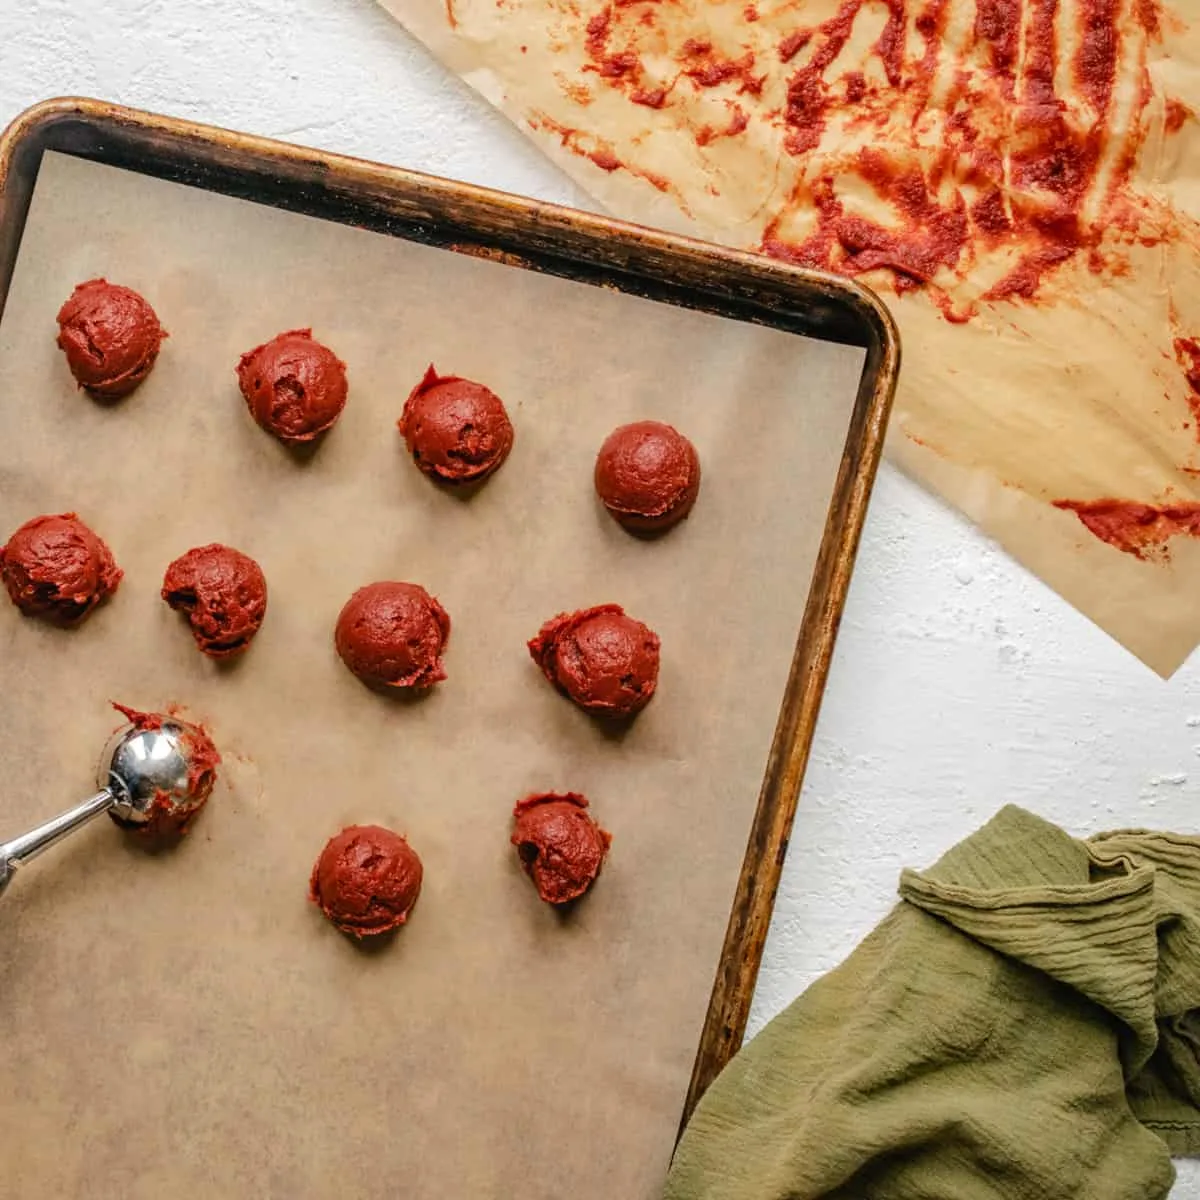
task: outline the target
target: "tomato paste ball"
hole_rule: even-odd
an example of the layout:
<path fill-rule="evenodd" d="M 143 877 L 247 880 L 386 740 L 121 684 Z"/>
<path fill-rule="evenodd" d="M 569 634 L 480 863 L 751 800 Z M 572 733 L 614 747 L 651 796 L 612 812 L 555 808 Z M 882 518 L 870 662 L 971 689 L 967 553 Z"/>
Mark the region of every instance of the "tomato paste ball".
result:
<path fill-rule="evenodd" d="M 261 626 L 265 615 L 267 600 L 266 579 L 258 563 L 240 551 L 221 544 L 210 544 L 190 550 L 169 564 L 160 594 L 168 605 L 186 616 L 197 646 L 205 655 L 217 659 L 235 656 L 245 651 Z"/>
<path fill-rule="evenodd" d="M 328 348 L 313 338 L 311 329 L 300 329 L 282 333 L 243 355 L 236 367 L 240 388 L 250 412 L 260 427 L 286 444 L 302 444 L 311 442 L 332 427 L 344 409 L 348 392 L 345 364 Z"/>
<path fill-rule="evenodd" d="M 450 631 L 450 618 L 438 601 L 419 585 L 403 582 L 376 582 L 359 589 L 351 596 L 338 617 L 335 634 L 336 649 L 346 666 L 360 679 L 373 686 L 397 689 L 424 689 L 446 679 L 442 656 Z"/>
<path fill-rule="evenodd" d="M 359 939 L 386 933 L 406 923 L 420 893 L 423 874 L 422 861 L 406 840 L 397 833 L 377 825 L 354 826 L 344 829 L 327 843 L 314 865 L 310 879 L 309 895 L 333 924 L 344 933 Z"/>
<path fill-rule="evenodd" d="M 620 718 L 632 717 L 647 705 L 657 687 L 661 643 L 657 635 L 641 622 L 627 615 L 620 605 L 607 604 L 571 613 L 562 613 L 547 622 L 528 644 L 529 651 L 549 681 L 582 708 L 596 715 Z"/>
<path fill-rule="evenodd" d="M 398 425 L 416 465 L 431 478 L 447 484 L 464 484 L 484 480 L 501 466 L 511 450 L 514 434 L 505 406 L 499 397 L 482 384 L 456 376 L 439 376 L 431 364 L 423 378 L 407 399 Z"/>
<path fill-rule="evenodd" d="M 0 550 L 0 575 L 12 601 L 24 615 L 38 617 L 61 626 L 76 626 L 117 589 L 123 575 L 106 543 L 73 513 L 35 517 L 18 528 Z"/>
<path fill-rule="evenodd" d="M 71 372 L 79 386 L 99 400 L 118 400 L 134 390 L 148 375 L 157 359 L 162 341 L 167 336 L 150 304 L 137 291 L 97 278 L 78 285 L 58 313 L 58 345 L 64 352 Z"/>
<path fill-rule="evenodd" d="M 641 421 L 619 427 L 604 442 L 597 457 L 594 473 L 595 489 L 606 509 L 620 525 L 634 533 L 651 534 L 665 531 L 688 516 L 698 496 L 701 474 L 699 459 L 693 444 L 672 426 L 654 421 Z"/>
<path fill-rule="evenodd" d="M 510 840 L 517 849 L 522 866 L 533 881 L 542 900 L 553 905 L 564 904 L 579 898 L 590 888 L 600 871 L 612 840 L 610 834 L 601 828 L 588 812 L 588 800 L 578 793 L 545 793 L 530 796 L 518 802 L 514 810 L 514 829 Z"/>

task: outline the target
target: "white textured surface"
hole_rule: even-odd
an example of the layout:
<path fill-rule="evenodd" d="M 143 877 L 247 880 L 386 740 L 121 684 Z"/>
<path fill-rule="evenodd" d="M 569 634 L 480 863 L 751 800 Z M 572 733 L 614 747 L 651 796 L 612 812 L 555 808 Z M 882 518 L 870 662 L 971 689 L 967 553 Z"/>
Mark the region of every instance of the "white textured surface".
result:
<path fill-rule="evenodd" d="M 1008 801 L 1021 803 L 1081 834 L 1112 826 L 1200 829 L 1200 671 L 1193 662 L 1164 684 L 936 501 L 885 465 L 877 487 L 793 838 L 758 992 L 752 1027 L 758 1028 L 818 975 L 839 962 L 890 906 L 901 866 L 924 866 Z M 48 95 L 86 94 L 586 207 L 587 200 L 505 122 L 439 66 L 368 0 L 0 0 L 0 122 Z M 1185 1162 L 1173 1198 L 1200 1200 L 1200 1170 Z"/>

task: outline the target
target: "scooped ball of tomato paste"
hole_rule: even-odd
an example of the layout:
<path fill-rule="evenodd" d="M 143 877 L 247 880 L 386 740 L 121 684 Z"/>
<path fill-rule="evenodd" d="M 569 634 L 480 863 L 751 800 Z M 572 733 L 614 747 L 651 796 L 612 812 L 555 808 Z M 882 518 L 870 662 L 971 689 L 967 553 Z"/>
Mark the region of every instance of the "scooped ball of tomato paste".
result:
<path fill-rule="evenodd" d="M 73 513 L 35 517 L 18 528 L 0 550 L 0 575 L 11 599 L 24 615 L 39 617 L 61 626 L 75 626 L 117 589 L 123 575 L 106 543 Z"/>
<path fill-rule="evenodd" d="M 370 685 L 396 689 L 424 689 L 447 678 L 441 657 L 450 632 L 450 618 L 438 601 L 419 585 L 403 582 L 376 582 L 357 590 L 343 607 L 336 624 L 335 643 L 338 654 L 351 672 Z"/>
<path fill-rule="evenodd" d="M 647 534 L 665 531 L 687 517 L 697 499 L 701 477 L 700 463 L 694 445 L 672 426 L 654 421 L 642 421 L 617 428 L 603 443 L 595 464 L 594 479 L 596 490 L 605 507 L 618 523 L 630 531 Z"/>
<path fill-rule="evenodd" d="M 620 718 L 630 717 L 642 710 L 655 692 L 658 680 L 660 641 L 657 635 L 641 622 L 627 615 L 619 604 L 607 604 L 575 612 L 560 614 L 547 622 L 528 644 L 529 651 L 549 681 L 583 709 L 598 715 Z"/>
<path fill-rule="evenodd" d="M 171 563 L 165 574 L 161 595 L 170 607 L 186 615 L 196 644 L 204 654 L 217 659 L 234 656 L 244 652 L 261 626 L 266 612 L 267 592 L 265 577 L 257 561 L 237 550 L 218 543 L 192 549 Z"/>
<path fill-rule="evenodd" d="M 600 827 L 587 811 L 588 799 L 577 793 L 547 793 L 532 795 L 518 802 L 514 810 L 514 830 L 511 838 L 525 870 L 533 881 L 542 900 L 555 905 L 564 904 L 583 896 L 598 876 L 611 842 L 611 835 Z"/>
<path fill-rule="evenodd" d="M 310 880 L 309 896 L 340 931 L 357 938 L 382 934 L 405 924 L 420 893 L 423 874 L 421 859 L 404 838 L 391 830 L 375 825 L 355 826 L 345 828 L 328 842 L 314 865 Z"/>
<path fill-rule="evenodd" d="M 79 386 L 98 399 L 115 400 L 126 396 L 145 379 L 153 367 L 166 334 L 150 304 L 137 291 L 97 278 L 78 285 L 58 313 L 59 334 L 57 341 Z"/>
<path fill-rule="evenodd" d="M 503 464 L 513 445 L 513 429 L 503 402 L 483 384 L 455 376 L 439 376 L 431 364 L 423 378 L 407 399 L 398 425 L 416 465 L 428 476 L 448 484 L 477 482 L 489 476 Z"/>
<path fill-rule="evenodd" d="M 344 409 L 348 392 L 345 364 L 328 348 L 313 338 L 311 329 L 300 329 L 282 333 L 243 355 L 237 367 L 239 385 L 251 414 L 260 426 L 286 444 L 309 443 L 332 427 Z"/>

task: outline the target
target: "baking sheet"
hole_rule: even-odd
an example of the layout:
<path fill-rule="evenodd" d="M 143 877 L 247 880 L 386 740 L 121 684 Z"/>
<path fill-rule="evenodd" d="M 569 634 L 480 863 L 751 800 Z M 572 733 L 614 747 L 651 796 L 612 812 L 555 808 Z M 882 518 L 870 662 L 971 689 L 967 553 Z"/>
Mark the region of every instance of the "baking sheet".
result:
<path fill-rule="evenodd" d="M 21 871 L 3 900 L 0 993 L 8 1085 L 0 1097 L 4 1188 L 21 1197 L 421 1197 L 655 1197 L 671 1148 L 862 365 L 864 353 L 538 275 L 50 154 L 43 163 L 0 331 L 0 531 L 39 513 L 76 509 L 111 545 L 127 576 L 114 600 L 76 631 L 55 630 L 0 607 L 2 829 L 15 833 L 90 790 L 97 754 L 115 722 L 108 698 L 151 709 L 176 702 L 208 725 L 226 760 L 221 784 L 191 836 L 174 853 L 148 856 L 103 821 Z M 614 599 L 648 622 L 664 640 L 659 695 L 626 735 L 609 736 L 545 685 L 523 645 L 549 614 Z M 364 689 L 335 658 L 331 629 L 352 589 L 380 577 L 420 581 L 453 617 L 446 681 L 421 703 L 400 702 Z M 407 834 L 425 862 L 425 887 L 411 923 L 389 947 L 365 950 L 342 938 L 305 900 L 308 870 L 326 838 L 350 822 L 387 824 Z M 394 425 L 406 394 L 429 363 L 491 385 L 509 405 L 517 442 L 505 468 L 469 501 L 434 488 L 407 460 Z M 590 487 L 594 450 L 615 424 L 648 414 L 678 424 L 696 441 L 706 476 L 693 517 L 653 544 L 627 537 L 599 509 Z M 309 326 L 349 363 L 350 400 L 339 425 L 311 458 L 295 457 L 252 424 L 233 378 L 238 354 L 283 329 Z M 56 310 L 75 283 L 101 274 L 148 296 L 171 335 L 148 382 L 118 407 L 99 407 L 76 390 L 54 341 Z M 266 624 L 245 659 L 221 666 L 201 659 L 183 623 L 157 597 L 165 565 L 186 548 L 219 539 L 259 559 L 271 588 Z M 529 790 L 584 790 L 615 844 L 595 891 L 567 917 L 539 904 L 508 843 L 512 803 Z"/>
<path fill-rule="evenodd" d="M 932 204 L 975 203 L 980 179 L 960 122 L 981 124 L 979 147 L 1004 152 L 1006 189 L 1018 172 L 1022 143 L 1004 123 L 1037 93 L 1044 63 L 1022 50 L 1016 61 L 1017 93 L 1002 94 L 987 39 L 1010 23 L 1022 48 L 1047 12 L 1055 29 L 1047 52 L 1061 109 L 1081 138 L 1100 131 L 1107 165 L 1089 190 L 1084 213 L 1100 233 L 1095 248 L 1047 276 L 1034 301 L 980 299 L 1011 262 L 1005 240 L 990 249 L 974 237 L 963 253 L 962 279 L 941 270 L 928 286 L 898 296 L 892 271 L 869 271 L 860 278 L 884 296 L 900 327 L 905 351 L 887 449 L 892 460 L 948 500 L 1160 675 L 1171 675 L 1200 641 L 1200 544 L 1179 535 L 1140 558 L 1099 540 L 1056 502 L 1119 499 L 1162 506 L 1200 506 L 1200 387 L 1190 385 L 1175 340 L 1200 337 L 1200 11 L 1195 0 L 1099 6 L 1024 0 L 962 12 L 942 3 L 847 4 L 842 0 L 678 0 L 670 5 L 602 0 L 379 0 L 403 25 L 502 112 L 614 215 L 752 250 L 774 237 L 800 244 L 814 223 L 820 180 L 831 179 L 848 209 L 885 229 L 902 228 L 904 215 L 857 177 L 860 146 L 921 174 Z M 787 152 L 787 114 L 817 103 L 808 92 L 790 90 L 846 17 L 849 42 L 824 62 L 819 91 L 837 100 L 830 120 L 811 115 L 820 142 L 802 153 Z M 853 84 L 892 96 L 893 122 L 856 121 L 854 104 L 838 100 Z M 1097 113 L 1079 63 L 1101 63 L 1114 55 L 1112 103 Z M 714 64 L 707 80 L 688 79 L 685 68 L 698 61 Z M 1111 184 L 1126 153 L 1133 162 L 1127 186 Z M 951 323 L 944 312 L 973 310 L 966 323 Z M 645 97 L 661 86 L 659 108 Z"/>

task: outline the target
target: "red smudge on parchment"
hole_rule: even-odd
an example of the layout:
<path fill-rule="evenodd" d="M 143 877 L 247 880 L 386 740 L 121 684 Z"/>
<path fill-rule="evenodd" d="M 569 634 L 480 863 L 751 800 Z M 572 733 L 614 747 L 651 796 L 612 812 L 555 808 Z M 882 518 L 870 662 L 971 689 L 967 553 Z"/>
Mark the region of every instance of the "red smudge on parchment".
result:
<path fill-rule="evenodd" d="M 710 40 L 692 38 L 684 42 L 679 56 L 683 65 L 683 74 L 698 88 L 715 88 L 731 81 L 737 81 L 739 94 L 761 95 L 766 76 L 754 73 L 755 55 L 749 51 L 735 59 L 730 58 L 715 50 Z"/>
<path fill-rule="evenodd" d="M 792 58 L 810 43 L 814 31 L 806 29 L 799 29 L 788 35 L 779 43 L 778 50 L 779 60 L 784 63 L 790 62 Z"/>
<path fill-rule="evenodd" d="M 527 119 L 532 128 L 551 132 L 559 136 L 561 144 L 573 153 L 588 159 L 605 172 L 611 172 L 622 169 L 645 180 L 661 192 L 672 191 L 670 181 L 661 175 L 633 166 L 617 157 L 611 144 L 591 134 L 565 125 L 540 112 L 533 112 Z"/>
<path fill-rule="evenodd" d="M 1188 389 L 1187 399 L 1194 416 L 1200 421 L 1200 340 L 1188 337 L 1178 337 L 1172 342 L 1177 361 L 1183 373 Z M 1200 437 L 1200 422 L 1196 434 Z"/>
<path fill-rule="evenodd" d="M 741 133 L 747 128 L 749 117 L 745 110 L 737 103 L 730 103 L 730 119 L 723 128 L 705 124 L 695 131 L 694 136 L 698 145 L 705 146 L 720 138 L 734 137 Z"/>
<path fill-rule="evenodd" d="M 1177 99 L 1168 99 L 1165 104 L 1164 115 L 1164 128 L 1169 135 L 1179 132 L 1187 121 L 1195 115 L 1189 106 Z"/>
<path fill-rule="evenodd" d="M 1091 501 L 1057 500 L 1053 502 L 1055 507 L 1075 513 L 1086 529 L 1096 537 L 1117 549 L 1143 560 L 1164 562 L 1169 560 L 1168 541 L 1178 536 L 1200 537 L 1200 503 L 1191 502 L 1157 505 L 1113 498 L 1105 498 Z"/>
<path fill-rule="evenodd" d="M 964 42 L 950 66 L 949 93 L 933 98 L 934 78 L 946 79 L 949 0 L 844 0 L 825 22 L 783 29 L 769 61 L 761 47 L 721 45 L 660 15 L 664 8 L 647 0 L 619 0 L 599 6 L 585 22 L 585 67 L 634 104 L 660 110 L 681 81 L 696 92 L 722 88 L 743 114 L 724 127 L 677 104 L 673 122 L 683 122 L 701 148 L 759 122 L 778 131 L 781 152 L 796 160 L 798 174 L 765 226 L 760 250 L 775 257 L 852 276 L 870 272 L 900 292 L 924 288 L 949 322 L 971 320 L 980 303 L 950 298 L 968 274 L 995 263 L 979 277 L 984 302 L 1039 303 L 1047 279 L 1071 263 L 1105 277 L 1124 269 L 1122 251 L 1102 241 L 1114 228 L 1151 242 L 1163 234 L 1141 229 L 1128 186 L 1145 131 L 1145 107 L 1151 95 L 1141 42 L 1136 48 L 1133 82 L 1137 99 L 1129 125 L 1116 129 L 1113 96 L 1128 39 L 1159 37 L 1157 0 L 1134 0 L 1140 30 L 1132 28 L 1120 0 L 1079 0 L 1069 9 L 1074 28 L 1063 38 L 1059 0 L 975 0 L 974 21 L 952 35 Z M 873 132 L 866 150 L 829 159 L 823 142 L 834 120 Z M 860 17 L 876 22 L 883 7 L 883 24 L 862 61 L 845 57 Z M 853 183 L 866 183 L 887 208 L 886 219 L 849 201 Z M 769 72 L 783 70 L 783 104 L 763 98 Z M 1167 130 L 1176 130 L 1188 117 L 1177 104 L 1166 109 Z M 639 50 L 651 48 L 659 77 L 650 77 Z M 753 3 L 742 14 L 761 29 L 766 18 Z M 662 62 L 675 63 L 678 73 L 661 78 Z M 1056 90 L 1066 78 L 1071 100 Z"/>

